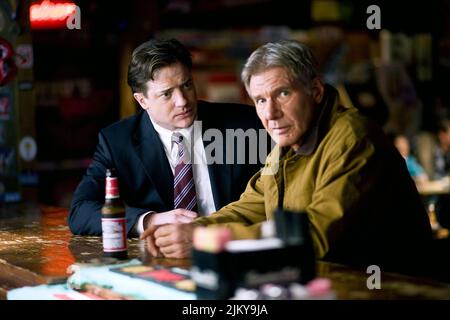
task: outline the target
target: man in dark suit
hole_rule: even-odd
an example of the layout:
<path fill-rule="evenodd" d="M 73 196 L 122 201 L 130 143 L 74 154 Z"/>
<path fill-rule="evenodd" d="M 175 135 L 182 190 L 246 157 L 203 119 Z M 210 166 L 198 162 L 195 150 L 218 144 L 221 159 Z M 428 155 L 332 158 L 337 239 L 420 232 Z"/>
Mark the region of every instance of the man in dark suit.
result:
<path fill-rule="evenodd" d="M 152 40 L 144 43 L 134 50 L 128 72 L 128 82 L 133 92 L 133 96 L 143 109 L 135 115 L 111 125 L 99 132 L 99 141 L 90 166 L 75 192 L 71 206 L 68 221 L 70 229 L 74 234 L 101 235 L 101 208 L 104 202 L 106 168 L 116 168 L 118 178 L 120 194 L 126 205 L 127 231 L 129 236 L 138 235 L 150 226 L 156 224 L 189 222 L 198 215 L 207 215 L 227 204 L 238 199 L 250 177 L 262 167 L 258 159 L 264 159 L 268 151 L 255 159 L 255 153 L 264 152 L 268 144 L 264 142 L 267 136 L 261 136 L 263 140 L 239 139 L 237 144 L 225 143 L 226 134 L 245 131 L 260 133 L 261 124 L 250 106 L 236 104 L 212 103 L 197 101 L 196 92 L 191 73 L 192 63 L 190 55 L 186 48 L 176 40 Z M 192 164 L 190 168 L 189 193 L 194 190 L 190 205 L 182 206 L 183 200 L 179 201 L 180 194 L 173 193 L 179 179 L 176 177 L 180 162 L 180 147 L 173 136 L 180 137 Z M 258 150 L 259 144 L 265 147 Z M 244 159 L 241 152 L 246 152 Z"/>

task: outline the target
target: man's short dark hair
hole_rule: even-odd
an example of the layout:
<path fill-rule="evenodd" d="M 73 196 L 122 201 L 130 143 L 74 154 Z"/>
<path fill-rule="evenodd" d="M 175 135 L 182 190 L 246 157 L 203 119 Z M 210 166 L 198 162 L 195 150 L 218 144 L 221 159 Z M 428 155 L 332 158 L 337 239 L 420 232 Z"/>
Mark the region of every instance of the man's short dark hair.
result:
<path fill-rule="evenodd" d="M 139 45 L 133 52 L 131 61 L 128 67 L 128 84 L 134 93 L 142 93 L 145 95 L 147 90 L 146 83 L 150 80 L 154 80 L 154 75 L 157 70 L 173 64 L 179 62 L 190 70 L 192 69 L 192 61 L 190 53 L 185 46 L 175 39 L 153 39 Z"/>

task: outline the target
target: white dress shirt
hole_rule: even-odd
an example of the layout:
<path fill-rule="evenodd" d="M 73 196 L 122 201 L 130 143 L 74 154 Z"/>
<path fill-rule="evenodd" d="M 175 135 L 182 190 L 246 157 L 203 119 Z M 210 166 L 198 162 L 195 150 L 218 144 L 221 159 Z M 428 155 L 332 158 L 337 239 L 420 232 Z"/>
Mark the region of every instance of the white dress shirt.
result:
<path fill-rule="evenodd" d="M 206 163 L 206 156 L 201 134 L 201 132 L 196 134 L 196 137 L 194 137 L 193 123 L 189 128 L 178 129 L 174 131 L 164 128 L 159 125 L 150 117 L 150 119 L 163 145 L 165 152 L 173 174 L 175 171 L 178 149 L 177 145 L 172 142 L 172 133 L 177 132 L 183 135 L 183 142 L 190 156 L 192 157 L 191 149 L 192 140 L 193 142 L 193 158 L 191 158 L 197 201 L 198 214 L 202 216 L 209 215 L 216 211 L 207 164 Z M 152 210 L 140 216 L 134 228 L 137 233 L 140 234 L 144 231 L 143 221 L 145 216 L 150 213 L 154 213 Z"/>

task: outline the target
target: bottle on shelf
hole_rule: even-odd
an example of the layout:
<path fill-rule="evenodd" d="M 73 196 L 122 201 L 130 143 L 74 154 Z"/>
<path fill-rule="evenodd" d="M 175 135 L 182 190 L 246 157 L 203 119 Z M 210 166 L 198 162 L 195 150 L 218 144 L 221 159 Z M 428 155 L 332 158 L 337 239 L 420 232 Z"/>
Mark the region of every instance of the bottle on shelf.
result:
<path fill-rule="evenodd" d="M 127 259 L 128 255 L 127 248 L 127 235 L 126 226 L 125 207 L 120 197 L 118 180 L 115 169 L 107 169 L 106 172 L 105 195 L 105 202 L 101 210 L 102 218 L 102 235 L 104 256 L 115 258 L 122 260 Z"/>

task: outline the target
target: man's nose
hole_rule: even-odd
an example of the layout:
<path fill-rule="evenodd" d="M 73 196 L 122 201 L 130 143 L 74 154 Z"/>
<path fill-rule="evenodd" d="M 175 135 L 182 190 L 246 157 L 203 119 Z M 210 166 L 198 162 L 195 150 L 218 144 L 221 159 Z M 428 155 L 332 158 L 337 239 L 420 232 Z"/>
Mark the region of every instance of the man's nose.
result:
<path fill-rule="evenodd" d="M 271 99 L 267 101 L 267 103 L 265 111 L 265 116 L 267 120 L 272 120 L 276 119 L 280 117 L 281 111 L 280 107 L 276 102 Z"/>
<path fill-rule="evenodd" d="M 175 93 L 175 106 L 181 108 L 185 107 L 187 103 L 187 100 L 184 93 L 181 90 Z"/>

